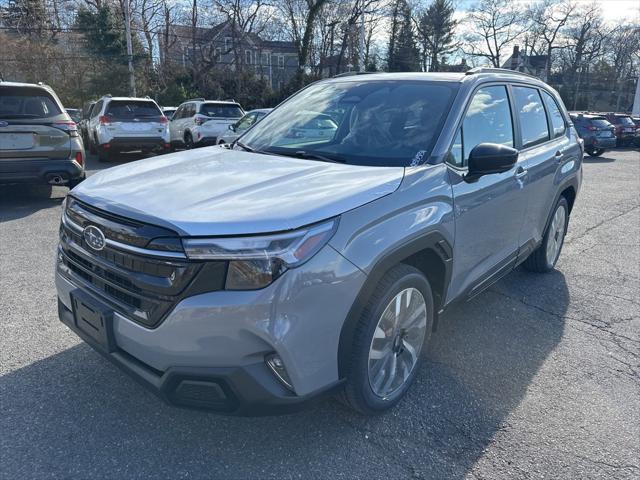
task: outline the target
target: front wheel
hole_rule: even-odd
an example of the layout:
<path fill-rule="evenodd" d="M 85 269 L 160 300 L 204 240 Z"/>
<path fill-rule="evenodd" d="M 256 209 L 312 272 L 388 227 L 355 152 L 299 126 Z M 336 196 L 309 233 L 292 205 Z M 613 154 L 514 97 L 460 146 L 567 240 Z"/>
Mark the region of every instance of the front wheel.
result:
<path fill-rule="evenodd" d="M 555 206 L 553 213 L 542 242 L 534 252 L 524 261 L 523 266 L 528 270 L 542 273 L 547 272 L 553 269 L 558 259 L 563 245 L 568 223 L 569 215 L 569 210 L 567 201 L 562 195 Z"/>
<path fill-rule="evenodd" d="M 415 378 L 420 362 L 423 345 L 429 340 L 432 331 L 434 315 L 433 298 L 430 286 L 424 275 L 418 270 L 408 265 L 400 264 L 386 273 L 375 289 L 356 327 L 350 361 L 347 367 L 347 381 L 341 396 L 342 401 L 360 413 L 370 415 L 381 413 L 393 407 L 406 393 Z"/>

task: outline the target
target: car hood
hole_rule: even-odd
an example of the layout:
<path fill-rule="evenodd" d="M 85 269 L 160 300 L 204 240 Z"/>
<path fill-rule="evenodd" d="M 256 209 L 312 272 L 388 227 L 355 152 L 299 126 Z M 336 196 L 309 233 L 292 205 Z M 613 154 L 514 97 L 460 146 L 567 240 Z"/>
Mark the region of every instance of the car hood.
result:
<path fill-rule="evenodd" d="M 230 150 L 218 147 L 210 147 L 196 150 L 155 157 L 101 171 L 90 177 L 72 191 L 73 196 L 98 208 L 129 218 L 170 228 L 185 236 L 253 234 L 289 230 L 330 218 L 394 192 L 402 181 L 404 169 L 400 167 L 370 167 L 346 165 Z"/>

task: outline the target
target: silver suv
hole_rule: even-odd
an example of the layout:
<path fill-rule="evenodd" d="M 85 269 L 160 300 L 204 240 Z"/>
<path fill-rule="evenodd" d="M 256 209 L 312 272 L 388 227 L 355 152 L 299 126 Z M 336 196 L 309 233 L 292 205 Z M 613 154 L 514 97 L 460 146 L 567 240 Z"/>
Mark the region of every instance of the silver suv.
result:
<path fill-rule="evenodd" d="M 76 124 L 65 110 L 52 88 L 42 84 L 13 83 L 0 81 L 0 184 L 19 183 L 66 185 L 72 188 L 85 179 L 84 165 L 85 161 L 85 151 Z"/>
<path fill-rule="evenodd" d="M 180 105 L 170 121 L 171 144 L 175 147 L 183 147 L 188 149 L 217 144 L 220 136 L 228 132 L 229 127 L 245 115 L 242 107 L 234 101 L 210 101 L 200 98 L 187 101 Z"/>
<path fill-rule="evenodd" d="M 164 153 L 170 149 L 168 120 L 154 100 L 148 98 L 114 97 L 108 95 L 98 100 L 91 109 L 87 125 L 87 133 L 91 153 L 97 153 L 100 161 L 110 161 L 121 151 L 135 151 Z"/>
<path fill-rule="evenodd" d="M 232 414 L 276 413 L 298 408 L 310 400 L 337 391 L 345 402 L 366 415 L 385 411 L 398 402 L 411 385 L 440 315 L 455 302 L 474 297 L 519 265 L 539 273 L 553 269 L 560 254 L 570 214 L 581 183 L 583 149 L 558 94 L 540 80 L 510 71 L 479 69 L 463 74 L 375 74 L 335 78 L 310 85 L 282 104 L 227 149 L 214 147 L 160 157 L 99 172 L 71 192 L 64 207 L 56 274 L 60 319 L 99 352 L 172 404 Z M 310 111 L 320 118 L 329 116 L 337 127 L 331 136 L 319 137 L 308 125 Z"/>

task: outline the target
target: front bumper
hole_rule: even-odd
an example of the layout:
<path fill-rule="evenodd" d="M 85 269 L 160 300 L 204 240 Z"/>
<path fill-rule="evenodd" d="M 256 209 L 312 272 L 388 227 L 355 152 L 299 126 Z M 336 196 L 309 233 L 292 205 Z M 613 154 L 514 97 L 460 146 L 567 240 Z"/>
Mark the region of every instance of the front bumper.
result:
<path fill-rule="evenodd" d="M 119 348 L 109 352 L 77 326 L 72 312 L 59 299 L 58 304 L 58 312 L 60 320 L 99 353 L 165 402 L 173 406 L 212 411 L 223 414 L 245 416 L 271 415 L 295 412 L 304 408 L 310 403 L 334 392 L 339 387 L 340 382 L 304 396 L 294 395 L 276 380 L 263 362 L 239 367 L 172 367 L 163 372 L 151 368 Z"/>
<path fill-rule="evenodd" d="M 341 330 L 350 308 L 365 279 L 362 272 L 327 245 L 313 258 L 302 266 L 287 272 L 269 287 L 254 291 L 216 291 L 192 296 L 181 300 L 158 326 L 150 329 L 114 310 L 112 318 L 113 351 L 107 352 L 75 326 L 71 296 L 80 291 L 102 301 L 98 294 L 83 283 L 81 278 L 68 278 L 59 272 L 56 276 L 60 319 L 92 346 L 170 404 L 212 410 L 223 414 L 246 415 L 275 414 L 298 410 L 312 400 L 330 392 L 339 385 L 338 366 L 338 349 Z M 265 365 L 265 356 L 276 352 L 286 366 L 294 392 L 285 388 Z M 204 403 L 192 397 L 207 397 L 209 401 Z"/>
<path fill-rule="evenodd" d="M 48 159 L 19 159 L 13 160 L 0 159 L 0 184 L 24 183 L 37 184 L 50 184 L 52 179 L 57 176 L 61 176 L 65 183 L 71 181 L 80 179 L 84 177 L 84 167 L 78 163 L 73 158 L 56 160 Z"/>

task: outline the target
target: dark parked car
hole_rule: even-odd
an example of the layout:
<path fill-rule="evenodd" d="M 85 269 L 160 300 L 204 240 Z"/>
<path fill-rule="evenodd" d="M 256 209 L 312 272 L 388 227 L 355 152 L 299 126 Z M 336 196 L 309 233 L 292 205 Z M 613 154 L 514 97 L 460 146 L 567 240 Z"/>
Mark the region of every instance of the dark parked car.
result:
<path fill-rule="evenodd" d="M 615 127 L 615 134 L 617 138 L 617 146 L 627 146 L 631 145 L 635 142 L 638 135 L 637 128 L 630 115 L 622 113 L 607 113 L 602 115 Z"/>
<path fill-rule="evenodd" d="M 616 147 L 616 142 L 615 127 L 602 116 L 595 114 L 570 112 L 570 117 L 579 135 L 584 141 L 585 152 L 592 156 L 600 156 L 608 149 Z"/>
<path fill-rule="evenodd" d="M 82 114 L 80 122 L 78 124 L 79 131 L 82 139 L 85 146 L 89 147 L 88 128 L 88 121 L 91 115 L 94 106 L 96 102 L 89 102 L 82 108 Z"/>
<path fill-rule="evenodd" d="M 76 124 L 65 110 L 52 88 L 42 84 L 12 83 L 0 81 L 0 184 L 24 183 L 58 185 L 66 185 L 72 188 L 85 178 L 84 164 L 85 154 Z"/>

